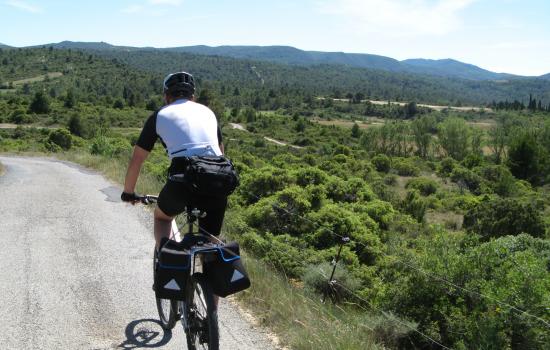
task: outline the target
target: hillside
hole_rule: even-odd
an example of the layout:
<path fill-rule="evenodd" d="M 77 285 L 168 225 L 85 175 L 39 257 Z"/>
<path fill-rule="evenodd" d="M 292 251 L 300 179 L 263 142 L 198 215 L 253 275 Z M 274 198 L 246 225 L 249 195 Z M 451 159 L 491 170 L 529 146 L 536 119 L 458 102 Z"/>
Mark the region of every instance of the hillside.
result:
<path fill-rule="evenodd" d="M 118 59 L 130 65 L 162 74 L 175 70 L 185 69 L 195 73 L 199 77 L 208 80 L 223 82 L 229 85 L 237 84 L 238 88 L 270 88 L 280 90 L 296 89 L 302 93 L 317 95 L 332 95 L 338 92 L 342 95 L 360 93 L 375 99 L 409 101 L 446 105 L 461 105 L 465 104 L 486 105 L 494 101 L 512 100 L 527 101 L 530 93 L 537 98 L 550 102 L 550 82 L 540 79 L 514 79 L 495 81 L 483 81 L 401 72 L 393 72 L 385 70 L 359 68 L 346 65 L 317 65 L 307 66 L 271 63 L 272 62 L 185 53 L 168 52 L 160 50 L 130 51 L 104 50 L 95 52 L 100 55 Z M 259 79 L 256 73 L 260 73 L 263 80 Z"/>
<path fill-rule="evenodd" d="M 409 59 L 401 61 L 385 56 L 366 54 L 338 52 L 305 51 L 289 46 L 220 46 L 214 47 L 203 45 L 168 48 L 140 48 L 125 46 L 117 46 L 102 42 L 80 42 L 62 41 L 64 42 L 42 45 L 65 49 L 119 50 L 124 51 L 159 50 L 174 52 L 183 52 L 204 55 L 214 55 L 241 59 L 262 60 L 278 63 L 309 66 L 321 64 L 340 65 L 347 65 L 353 67 L 384 70 L 394 72 L 405 72 L 477 80 L 498 80 L 516 77 L 510 74 L 492 72 L 470 64 L 451 59 L 432 60 L 426 59 Z"/>
<path fill-rule="evenodd" d="M 452 76 L 466 79 L 479 80 L 491 80 L 508 79 L 516 77 L 516 76 L 509 74 L 492 72 L 478 67 L 474 65 L 468 64 L 451 59 L 432 60 L 424 59 L 408 59 L 401 62 L 409 66 L 415 67 L 415 72 L 420 73 L 431 74 L 445 76 Z"/>
<path fill-rule="evenodd" d="M 70 46 L 72 51 L 57 49 L 52 53 L 50 47 L 19 50 L 6 50 L 2 57 L 10 62 L 12 56 L 16 66 L 3 75 L 1 85 L 13 80 L 29 78 L 49 72 L 61 72 L 74 66 L 62 60 L 78 56 L 84 70 L 94 71 L 85 65 L 86 59 L 108 66 L 114 66 L 117 71 L 130 70 L 131 74 L 145 75 L 159 83 L 162 76 L 171 71 L 186 70 L 193 72 L 199 80 L 199 86 L 204 83 L 221 91 L 225 89 L 232 91 L 237 87 L 248 98 L 249 104 L 268 99 L 267 95 L 278 96 L 279 106 L 285 101 L 301 101 L 308 96 L 332 96 L 338 98 L 359 94 L 373 100 L 414 101 L 418 103 L 461 106 L 466 105 L 477 105 L 486 106 L 494 101 L 517 100 L 526 103 L 530 95 L 547 105 L 550 100 L 550 79 L 512 79 L 496 81 L 478 81 L 411 73 L 359 68 L 343 65 L 323 65 L 303 66 L 225 57 L 173 52 L 154 49 L 126 50 L 103 43 L 88 43 L 88 49 L 74 49 L 81 44 L 65 42 L 58 45 Z M 94 90 L 104 90 L 109 86 L 116 85 L 120 88 L 118 95 L 122 97 L 123 89 L 120 78 L 113 80 L 117 75 L 94 75 Z M 149 82 L 145 82 L 140 86 L 130 83 L 126 73 L 120 73 L 123 79 L 128 81 L 127 90 L 141 90 L 140 95 L 147 97 L 160 92 Z M 46 53 L 49 58 L 59 61 L 58 68 L 51 64 L 45 65 L 38 56 L 31 67 L 25 68 L 24 62 L 30 60 L 23 53 L 34 49 L 32 56 Z M 102 80 L 104 87 L 99 86 L 97 80 Z M 79 84 L 90 84 L 87 79 Z M 17 67 L 24 68 L 26 76 Z M 225 95 L 228 100 L 234 97 Z"/>

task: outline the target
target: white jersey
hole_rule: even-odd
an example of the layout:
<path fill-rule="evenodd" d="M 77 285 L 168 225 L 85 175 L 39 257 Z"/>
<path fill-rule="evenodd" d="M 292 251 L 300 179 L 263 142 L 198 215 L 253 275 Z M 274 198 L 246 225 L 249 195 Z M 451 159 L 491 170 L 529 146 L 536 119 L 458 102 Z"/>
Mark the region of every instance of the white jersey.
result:
<path fill-rule="evenodd" d="M 218 156 L 222 154 L 219 144 L 221 143 L 221 135 L 215 115 L 209 108 L 205 106 L 186 99 L 180 99 L 162 108 L 151 116 L 146 122 L 139 139 L 137 145 L 148 151 L 151 151 L 157 138 L 160 138 L 170 158 L 197 155 L 203 155 Z"/>

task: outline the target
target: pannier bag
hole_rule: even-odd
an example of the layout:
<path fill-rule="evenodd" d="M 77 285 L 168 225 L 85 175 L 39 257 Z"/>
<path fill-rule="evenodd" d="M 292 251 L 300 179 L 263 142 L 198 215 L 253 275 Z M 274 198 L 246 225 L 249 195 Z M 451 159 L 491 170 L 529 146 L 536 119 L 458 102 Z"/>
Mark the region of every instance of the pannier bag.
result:
<path fill-rule="evenodd" d="M 184 248 L 182 244 L 172 240 L 165 240 L 166 243 L 161 245 L 158 255 L 158 262 L 156 267 L 154 279 L 155 287 L 155 293 L 157 298 L 167 299 L 184 300 L 184 295 L 185 287 L 189 277 L 191 262 L 191 254 L 189 250 Z"/>
<path fill-rule="evenodd" d="M 239 245 L 235 242 L 231 242 L 220 248 L 220 253 L 214 258 L 205 263 L 205 275 L 213 289 L 214 294 L 223 297 L 233 294 L 246 289 L 250 287 L 250 280 L 240 257 Z"/>
<path fill-rule="evenodd" d="M 173 159 L 169 171 L 169 180 L 186 183 L 189 189 L 195 194 L 203 196 L 218 197 L 225 197 L 231 194 L 239 184 L 239 178 L 232 162 L 227 158 L 223 156 L 193 156 L 189 157 L 178 157 Z"/>

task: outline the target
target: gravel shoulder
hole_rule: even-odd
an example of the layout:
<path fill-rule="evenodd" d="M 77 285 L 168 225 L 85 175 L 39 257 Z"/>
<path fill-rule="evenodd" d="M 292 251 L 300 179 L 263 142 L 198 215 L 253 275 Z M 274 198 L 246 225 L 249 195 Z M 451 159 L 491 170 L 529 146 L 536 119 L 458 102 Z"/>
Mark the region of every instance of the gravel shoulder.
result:
<path fill-rule="evenodd" d="M 129 349 L 140 348 L 185 349 L 183 332 L 179 323 L 172 332 L 164 332 L 158 324 L 152 282 L 152 215 L 141 206 L 132 206 L 119 202 L 120 189 L 100 175 L 67 163 L 45 159 L 0 156 L 0 162 L 5 166 L 5 175 L 0 177 L 0 191 L 3 197 L 0 203 L 0 268 L 2 282 L 0 286 L 0 327 L 3 331 L 0 343 L 1 349 Z M 222 300 L 220 307 L 221 349 L 275 349 L 266 332 L 246 321 L 231 301 Z"/>

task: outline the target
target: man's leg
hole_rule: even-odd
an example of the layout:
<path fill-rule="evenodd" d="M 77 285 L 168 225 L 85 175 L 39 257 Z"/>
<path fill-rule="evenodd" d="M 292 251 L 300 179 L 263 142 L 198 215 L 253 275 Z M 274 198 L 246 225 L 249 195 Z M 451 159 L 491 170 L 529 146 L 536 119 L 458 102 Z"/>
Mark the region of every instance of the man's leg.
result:
<path fill-rule="evenodd" d="M 154 232 L 156 244 L 156 248 L 158 251 L 161 240 L 165 237 L 169 238 L 171 233 L 172 223 L 173 218 L 165 214 L 162 210 L 157 207 L 154 213 Z"/>

